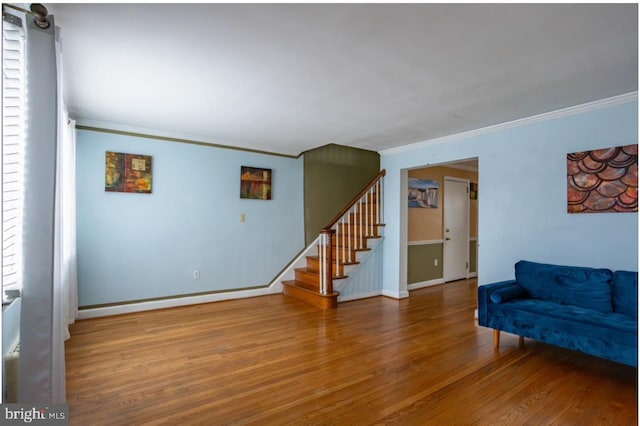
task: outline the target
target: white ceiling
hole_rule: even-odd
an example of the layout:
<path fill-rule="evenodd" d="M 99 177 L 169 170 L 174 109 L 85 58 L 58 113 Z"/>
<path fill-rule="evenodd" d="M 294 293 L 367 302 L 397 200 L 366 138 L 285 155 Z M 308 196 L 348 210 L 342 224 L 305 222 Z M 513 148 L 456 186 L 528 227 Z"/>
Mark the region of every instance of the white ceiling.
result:
<path fill-rule="evenodd" d="M 62 31 L 66 98 L 71 115 L 82 123 L 95 123 L 151 129 L 167 135 L 183 135 L 199 140 L 293 155 L 331 142 L 376 151 L 467 131 L 638 90 L 638 4 L 118 4 L 46 4 Z"/>

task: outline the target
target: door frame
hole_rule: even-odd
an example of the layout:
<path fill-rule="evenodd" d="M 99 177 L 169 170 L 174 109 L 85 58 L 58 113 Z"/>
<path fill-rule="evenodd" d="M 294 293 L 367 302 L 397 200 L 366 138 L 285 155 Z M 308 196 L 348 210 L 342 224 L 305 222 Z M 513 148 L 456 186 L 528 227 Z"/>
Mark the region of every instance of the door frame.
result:
<path fill-rule="evenodd" d="M 383 290 L 383 295 L 400 299 L 409 296 L 407 269 L 408 253 L 408 206 L 407 202 L 408 188 L 408 175 L 410 170 L 441 166 L 446 167 L 450 167 L 459 163 L 474 159 L 478 160 L 478 166 L 477 170 L 462 169 L 477 172 L 478 184 L 480 188 L 482 176 L 480 165 L 481 161 L 479 156 L 474 156 L 470 157 L 456 158 L 449 161 L 430 163 L 426 162 L 415 166 L 399 168 L 399 180 L 394 183 L 400 186 L 400 192 L 399 206 L 398 241 L 399 247 L 395 245 L 393 241 L 389 240 L 385 245 L 390 250 L 397 250 L 399 255 L 397 275 L 398 279 L 398 294 Z M 479 196 L 478 199 L 476 249 L 476 272 L 468 275 L 473 276 L 480 277 L 481 264 L 480 259 L 480 240 L 482 231 L 480 201 Z M 385 203 L 385 208 L 397 205 L 392 201 Z M 441 284 L 444 283 L 444 277 L 441 281 L 429 285 Z M 393 184 L 390 179 L 389 184 Z M 415 287 L 411 289 L 421 288 Z"/>
<path fill-rule="evenodd" d="M 445 175 L 443 179 L 443 187 L 444 191 L 443 196 L 443 210 L 446 202 L 444 200 L 447 195 L 447 181 L 461 182 L 466 184 L 466 198 L 465 221 L 467 225 L 465 240 L 465 251 L 464 249 L 466 266 L 464 279 L 469 279 L 470 255 L 469 245 L 470 235 L 470 207 L 469 192 L 470 180 L 468 179 L 459 178 Z M 443 255 L 442 259 L 443 265 L 443 280 L 446 284 L 447 274 L 447 267 L 450 263 L 445 254 L 446 234 L 446 209 L 443 213 L 442 227 L 443 226 L 442 232 L 443 238 Z"/>

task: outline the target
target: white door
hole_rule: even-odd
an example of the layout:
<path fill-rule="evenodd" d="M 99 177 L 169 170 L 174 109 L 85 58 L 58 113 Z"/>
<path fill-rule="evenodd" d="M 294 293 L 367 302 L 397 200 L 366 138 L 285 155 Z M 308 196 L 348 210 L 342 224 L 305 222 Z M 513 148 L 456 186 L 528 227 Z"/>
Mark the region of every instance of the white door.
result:
<path fill-rule="evenodd" d="M 443 273 L 445 282 L 467 278 L 469 254 L 469 181 L 457 178 L 445 177 L 444 184 L 444 236 Z"/>

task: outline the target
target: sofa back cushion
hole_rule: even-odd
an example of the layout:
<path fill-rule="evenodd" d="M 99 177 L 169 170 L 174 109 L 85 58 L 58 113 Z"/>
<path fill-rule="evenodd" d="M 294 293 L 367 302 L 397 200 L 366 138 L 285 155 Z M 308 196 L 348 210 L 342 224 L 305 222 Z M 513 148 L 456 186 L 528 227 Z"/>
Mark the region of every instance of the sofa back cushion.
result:
<path fill-rule="evenodd" d="M 524 288 L 528 296 L 535 299 L 546 300 L 565 305 L 571 305 L 603 312 L 613 312 L 611 284 L 610 284 L 613 274 L 609 269 L 602 269 L 544 264 L 526 261 L 521 261 L 515 264 L 515 277 L 518 284 Z"/>
<path fill-rule="evenodd" d="M 638 312 L 638 272 L 622 271 L 616 271 L 613 276 L 612 286 L 613 306 L 613 310 L 633 318 L 637 318 Z"/>

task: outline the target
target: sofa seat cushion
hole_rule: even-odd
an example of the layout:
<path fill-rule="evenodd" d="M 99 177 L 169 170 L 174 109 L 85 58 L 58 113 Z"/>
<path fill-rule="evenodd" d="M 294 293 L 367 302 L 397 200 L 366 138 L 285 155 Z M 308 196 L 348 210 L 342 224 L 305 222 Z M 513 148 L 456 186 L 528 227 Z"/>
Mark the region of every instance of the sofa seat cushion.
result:
<path fill-rule="evenodd" d="M 515 264 L 515 277 L 518 284 L 523 287 L 530 298 L 548 301 L 563 305 L 568 305 L 608 313 L 613 312 L 611 286 L 610 282 L 614 273 L 607 269 L 596 269 L 583 267 L 563 266 L 537 263 L 528 261 L 521 261 Z"/>
<path fill-rule="evenodd" d="M 638 272 L 622 271 L 615 271 L 612 283 L 613 309 L 615 311 L 629 316 L 636 319 L 638 315 Z"/>
<path fill-rule="evenodd" d="M 524 331 L 535 326 L 537 330 L 548 329 L 569 336 L 582 336 L 598 340 L 604 340 L 617 344 L 633 346 L 637 344 L 637 321 L 623 314 L 617 313 L 605 313 L 598 311 L 579 307 L 532 299 L 514 299 L 501 304 L 491 304 L 493 315 L 502 317 L 507 320 L 517 323 L 523 331 L 523 335 L 527 335 Z M 552 343 L 547 336 L 529 336 L 527 336 Z"/>

